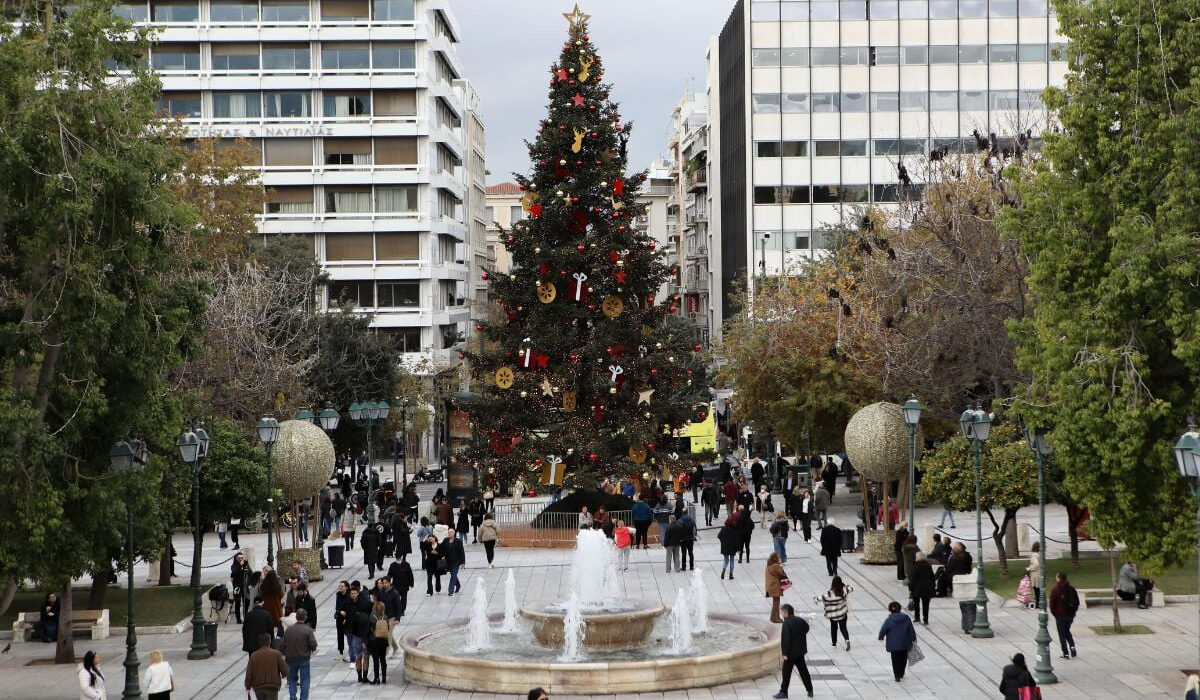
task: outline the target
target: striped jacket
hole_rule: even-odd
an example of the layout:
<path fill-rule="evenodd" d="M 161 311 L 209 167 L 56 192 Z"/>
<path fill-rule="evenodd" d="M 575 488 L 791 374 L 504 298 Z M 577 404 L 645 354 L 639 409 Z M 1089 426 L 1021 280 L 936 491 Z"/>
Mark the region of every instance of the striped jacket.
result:
<path fill-rule="evenodd" d="M 854 589 L 849 586 L 844 586 L 844 595 L 838 596 L 831 590 L 825 594 L 815 598 L 815 602 L 824 605 L 824 617 L 829 620 L 838 620 L 845 619 L 848 614 L 848 599 L 850 594 Z"/>

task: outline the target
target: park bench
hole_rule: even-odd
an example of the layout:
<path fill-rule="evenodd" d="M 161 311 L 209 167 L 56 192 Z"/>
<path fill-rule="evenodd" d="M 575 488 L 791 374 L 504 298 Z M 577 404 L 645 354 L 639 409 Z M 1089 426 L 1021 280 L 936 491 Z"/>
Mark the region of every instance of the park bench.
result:
<path fill-rule="evenodd" d="M 110 621 L 108 608 L 101 610 L 73 610 L 71 615 L 72 631 L 75 635 L 86 634 L 93 640 L 99 640 L 108 638 L 110 634 Z M 35 623 L 40 622 L 41 612 L 20 612 L 13 624 L 13 643 L 29 643 Z"/>
<path fill-rule="evenodd" d="M 1104 605 L 1110 605 L 1115 595 L 1115 590 L 1111 588 L 1076 588 L 1077 592 L 1085 607 Z M 1148 601 L 1150 608 L 1165 607 L 1165 597 L 1160 589 L 1155 588 L 1150 591 Z M 1117 596 L 1117 604 L 1125 604 L 1136 605 L 1137 599 L 1126 601 Z"/>

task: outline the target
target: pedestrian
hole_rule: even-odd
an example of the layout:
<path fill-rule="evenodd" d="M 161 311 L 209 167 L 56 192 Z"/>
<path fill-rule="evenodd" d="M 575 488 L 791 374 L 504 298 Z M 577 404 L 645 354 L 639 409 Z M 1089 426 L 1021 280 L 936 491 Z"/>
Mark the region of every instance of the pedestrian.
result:
<path fill-rule="evenodd" d="M 950 554 L 946 561 L 947 594 L 953 596 L 953 581 L 956 576 L 970 574 L 973 566 L 971 555 L 966 550 L 961 542 L 950 546 Z"/>
<path fill-rule="evenodd" d="M 448 597 L 452 596 L 461 590 L 461 584 L 458 577 L 459 569 L 465 565 L 465 551 L 462 540 L 457 537 L 457 530 L 451 529 L 440 545 L 439 550 L 445 559 L 450 576 L 447 588 Z"/>
<path fill-rule="evenodd" d="M 696 463 L 693 467 L 690 477 L 690 483 L 693 501 L 694 504 L 699 504 L 703 489 L 707 485 L 704 481 L 704 474 L 702 464 Z"/>
<path fill-rule="evenodd" d="M 310 506 L 307 500 L 300 502 L 297 507 L 298 529 L 299 539 L 301 543 L 307 543 L 309 539 L 308 527 L 310 511 Z"/>
<path fill-rule="evenodd" d="M 479 529 L 483 522 L 484 518 L 488 511 L 483 501 L 479 496 L 475 496 L 468 504 L 467 509 L 470 520 L 472 539 L 472 543 L 478 543 L 478 539 Z"/>
<path fill-rule="evenodd" d="M 832 646 L 836 648 L 838 643 L 838 634 L 839 628 L 845 643 L 845 650 L 850 651 L 850 642 L 847 625 L 849 604 L 848 599 L 853 588 L 845 585 L 840 576 L 833 576 L 830 589 L 824 595 L 816 597 L 814 601 L 823 606 L 825 619 L 829 620 Z"/>
<path fill-rule="evenodd" d="M 618 520 L 614 529 L 614 543 L 617 549 L 618 557 L 618 571 L 627 571 L 629 568 L 629 557 L 632 547 L 633 537 L 630 529 L 625 524 L 623 520 Z"/>
<path fill-rule="evenodd" d="M 229 532 L 230 540 L 234 548 L 240 548 L 239 537 L 239 533 L 242 522 L 242 518 L 231 518 L 229 522 Z"/>
<path fill-rule="evenodd" d="M 495 520 L 494 513 L 489 510 L 484 516 L 478 529 L 478 541 L 482 542 L 485 549 L 485 554 L 489 569 L 494 568 L 493 562 L 495 551 L 499 536 L 498 526 Z"/>
<path fill-rule="evenodd" d="M 728 569 L 730 581 L 734 578 L 734 555 L 739 553 L 741 548 L 740 535 L 737 530 L 735 518 L 731 515 L 727 519 L 718 533 L 718 539 L 723 562 L 720 579 L 725 579 L 726 569 Z"/>
<path fill-rule="evenodd" d="M 1075 641 L 1071 632 L 1071 625 L 1080 606 L 1080 601 L 1076 589 L 1069 583 L 1067 575 L 1060 571 L 1056 576 L 1056 587 L 1050 592 L 1049 603 L 1050 611 L 1055 620 L 1058 635 L 1062 651 L 1061 659 L 1069 659 L 1077 656 Z"/>
<path fill-rule="evenodd" d="M 587 506 L 583 505 L 577 517 L 577 527 L 580 529 L 590 529 L 592 526 L 593 518 Z"/>
<path fill-rule="evenodd" d="M 439 550 L 439 544 L 436 537 L 431 532 L 421 544 L 421 548 L 423 556 L 423 568 L 427 575 L 427 597 L 434 595 L 436 581 L 436 592 L 441 593 L 441 577 L 446 571 L 446 562 Z"/>
<path fill-rule="evenodd" d="M 369 644 L 373 631 L 370 621 L 370 616 L 374 606 L 356 583 L 351 586 L 349 603 L 347 613 L 348 624 L 347 628 L 350 648 L 350 660 L 354 663 L 358 682 L 363 685 L 368 682 L 368 674 L 370 667 L 370 659 Z"/>
<path fill-rule="evenodd" d="M 806 663 L 808 624 L 803 618 L 795 615 L 793 605 L 786 604 L 781 607 L 783 616 L 780 640 L 783 661 L 781 689 L 772 697 L 778 699 L 787 698 L 791 675 L 793 666 L 797 670 L 803 683 L 808 697 L 814 696 L 812 679 Z"/>
<path fill-rule="evenodd" d="M 460 539 L 464 538 L 470 534 L 471 528 L 470 514 L 465 500 L 460 498 L 458 502 L 458 507 L 456 520 L 453 525 L 456 532 L 460 534 Z"/>
<path fill-rule="evenodd" d="M 105 684 L 105 678 L 100 668 L 100 656 L 94 651 L 90 650 L 85 653 L 81 666 L 78 671 L 78 676 L 81 700 L 107 700 L 107 696 Z"/>
<path fill-rule="evenodd" d="M 525 486 L 520 477 L 517 477 L 513 484 L 511 502 L 512 508 L 514 512 L 521 512 L 522 501 L 524 493 Z"/>
<path fill-rule="evenodd" d="M 669 503 L 666 495 L 660 496 L 653 510 L 654 516 L 654 520 L 657 524 L 660 543 L 665 541 L 667 530 L 671 523 L 671 519 L 674 515 L 674 509 Z"/>
<path fill-rule="evenodd" d="M 678 518 L 676 524 L 679 528 L 680 534 L 681 569 L 694 570 L 695 566 L 694 551 L 695 542 L 698 538 L 698 530 L 694 519 L 690 513 L 686 512 Z"/>
<path fill-rule="evenodd" d="M 243 641 L 242 650 L 252 655 L 259 647 L 259 636 L 263 634 L 272 635 L 276 625 L 270 612 L 265 608 L 261 597 L 255 597 L 251 609 L 246 613 L 242 628 Z"/>
<path fill-rule="evenodd" d="M 1033 588 L 1034 594 L 1033 607 L 1040 609 L 1042 592 L 1041 585 L 1041 574 L 1042 560 L 1040 548 L 1040 542 L 1034 542 L 1031 546 L 1027 571 Z"/>
<path fill-rule="evenodd" d="M 913 616 L 914 622 L 921 622 L 925 625 L 929 626 L 929 609 L 930 601 L 935 592 L 935 578 L 933 569 L 924 552 L 918 551 L 914 558 L 914 563 L 909 578 L 909 584 L 910 598 L 913 602 Z"/>
<path fill-rule="evenodd" d="M 901 521 L 895 533 L 893 543 L 893 548 L 897 570 L 897 580 L 904 581 L 906 577 L 905 567 L 903 553 L 903 548 L 910 534 L 907 521 Z"/>
<path fill-rule="evenodd" d="M 243 615 L 249 610 L 250 600 L 247 596 L 251 571 L 245 556 L 242 552 L 236 552 L 231 567 L 231 587 L 233 595 L 233 604 L 236 620 L 239 625 L 243 622 Z"/>
<path fill-rule="evenodd" d="M 887 509 L 886 523 L 891 527 L 897 527 L 900 522 L 900 512 L 897 500 L 890 500 Z M 879 523 L 883 523 L 885 519 L 883 506 L 881 502 L 878 508 L 878 510 L 874 517 L 876 518 Z"/>
<path fill-rule="evenodd" d="M 950 502 L 944 502 L 940 522 L 938 528 L 944 528 L 946 519 L 949 518 L 950 522 L 950 528 L 953 529 L 955 528 L 954 516 L 953 511 L 949 503 Z"/>
<path fill-rule="evenodd" d="M 1021 700 L 1021 689 L 1037 687 L 1037 683 L 1028 669 L 1024 655 L 1018 652 L 1012 658 L 1011 663 L 1003 668 L 999 689 L 1005 700 Z"/>
<path fill-rule="evenodd" d="M 386 683 L 387 661 L 386 655 L 391 637 L 391 630 L 386 615 L 385 604 L 380 601 L 375 601 L 369 620 L 369 626 L 371 630 L 371 637 L 368 642 L 368 649 L 372 665 L 372 679 L 369 684 Z"/>
<path fill-rule="evenodd" d="M 412 553 L 411 533 L 411 529 L 407 518 L 398 514 L 393 516 L 390 530 L 393 541 L 392 556 L 397 559 Z"/>
<path fill-rule="evenodd" d="M 266 610 L 270 615 L 277 636 L 282 634 L 281 621 L 284 614 L 283 607 L 284 590 L 282 581 L 276 572 L 269 567 L 264 567 L 259 588 L 259 595 Z"/>
<path fill-rule="evenodd" d="M 223 550 L 228 548 L 226 537 L 228 530 L 228 521 L 217 521 L 214 528 L 219 540 L 219 549 Z"/>
<path fill-rule="evenodd" d="M 356 507 L 349 507 L 343 517 L 342 530 L 343 537 L 348 551 L 354 549 L 355 537 L 360 517 Z"/>
<path fill-rule="evenodd" d="M 1196 674 L 1190 674 L 1187 679 L 1185 689 L 1185 696 L 1184 700 L 1200 700 L 1200 677 Z"/>
<path fill-rule="evenodd" d="M 759 491 L 763 483 L 765 471 L 762 462 L 756 458 L 751 466 L 751 478 L 755 491 Z"/>
<path fill-rule="evenodd" d="M 640 542 L 642 549 L 647 549 L 648 539 L 648 533 L 653 517 L 653 511 L 650 505 L 644 499 L 640 499 L 632 505 L 632 518 L 636 533 L 634 545 L 635 549 Z"/>
<path fill-rule="evenodd" d="M 360 543 L 363 551 L 364 564 L 368 567 L 368 577 L 374 578 L 374 574 L 378 561 L 381 538 L 377 529 L 370 522 L 362 534 Z"/>
<path fill-rule="evenodd" d="M 905 540 L 901 550 L 901 554 L 903 565 L 904 580 L 907 584 L 911 576 L 912 569 L 915 562 L 915 556 L 920 551 L 917 542 L 917 538 L 915 534 L 910 534 Z"/>
<path fill-rule="evenodd" d="M 780 610 L 780 599 L 783 593 L 791 584 L 777 554 L 773 552 L 768 558 L 765 568 L 765 597 L 771 598 L 772 604 L 770 615 L 770 623 L 781 623 Z"/>
<path fill-rule="evenodd" d="M 774 510 L 771 498 L 771 494 L 765 483 L 761 483 L 758 488 L 755 500 L 756 511 L 759 513 L 761 526 L 765 528 L 772 519 L 772 515 Z"/>
<path fill-rule="evenodd" d="M 819 539 L 820 547 L 820 554 L 825 557 L 828 575 L 833 576 L 838 575 L 838 567 L 842 544 L 841 530 L 836 526 L 835 518 L 829 518 L 826 527 L 822 528 Z"/>
<path fill-rule="evenodd" d="M 722 489 L 722 495 L 724 496 L 727 512 L 731 514 L 735 512 L 737 497 L 739 491 L 736 485 L 730 478 L 726 477 Z"/>
<path fill-rule="evenodd" d="M 712 526 L 714 520 L 718 519 L 721 502 L 721 495 L 714 483 L 706 481 L 703 486 L 701 497 L 704 507 L 706 526 Z"/>
<path fill-rule="evenodd" d="M 824 483 L 817 486 L 813 499 L 813 504 L 814 516 L 816 520 L 818 529 L 823 529 L 826 524 L 827 511 L 831 501 L 830 493 Z"/>
<path fill-rule="evenodd" d="M 262 633 L 256 639 L 256 646 L 249 657 L 244 678 L 244 685 L 248 696 L 250 691 L 254 692 L 256 700 L 276 700 L 284 678 L 288 676 L 289 670 L 284 655 L 272 646 L 272 637 L 270 633 Z"/>
<path fill-rule="evenodd" d="M 401 598 L 400 593 L 393 587 L 391 578 L 383 577 L 376 582 L 378 593 L 375 598 L 375 603 L 384 603 L 384 614 L 387 620 L 389 632 L 387 640 L 393 656 L 398 653 L 399 647 L 395 637 L 392 633 L 402 613 L 402 606 L 406 605 L 406 600 Z M 403 571 L 397 571 L 397 578 L 403 578 Z"/>
<path fill-rule="evenodd" d="M 495 490 L 489 481 L 483 493 L 483 498 L 485 510 L 490 512 L 494 510 Z"/>
<path fill-rule="evenodd" d="M 755 529 L 750 510 L 746 505 L 739 505 L 737 512 L 737 527 L 741 540 L 741 548 L 739 552 L 739 562 L 741 561 L 744 554 L 746 563 L 750 561 L 750 544 Z"/>
<path fill-rule="evenodd" d="M 1154 586 L 1154 582 L 1149 579 L 1139 577 L 1136 561 L 1127 561 L 1120 569 L 1116 591 L 1119 598 L 1128 601 L 1137 600 L 1137 607 L 1142 610 L 1147 608 L 1147 596 Z"/>
<path fill-rule="evenodd" d="M 337 640 L 338 657 L 344 661 L 347 660 L 346 653 L 346 637 L 349 621 L 347 616 L 350 590 L 348 581 L 343 580 L 338 583 L 335 595 L 334 617 Z"/>
<path fill-rule="evenodd" d="M 549 700 L 549 695 L 540 687 L 532 689 L 527 693 L 527 700 Z"/>
<path fill-rule="evenodd" d="M 296 584 L 295 609 L 297 613 L 301 610 L 306 610 L 308 623 L 313 630 L 317 625 L 317 614 L 316 601 L 309 593 L 307 583 L 301 581 Z"/>
<path fill-rule="evenodd" d="M 927 555 L 927 560 L 934 566 L 941 565 L 945 565 L 948 559 L 950 551 L 949 544 L 949 536 L 943 541 L 942 536 L 938 533 L 934 533 L 933 538 L 933 545 L 930 552 Z M 1036 553 L 1038 544 L 1035 542 L 1033 546 Z M 1031 560 L 1033 555 L 1031 553 Z"/>
<path fill-rule="evenodd" d="M 149 655 L 150 664 L 145 671 L 144 680 L 148 700 L 170 700 L 171 693 L 175 688 L 173 670 L 168 662 L 164 661 L 162 652 L 158 650 L 152 650 Z"/>
<path fill-rule="evenodd" d="M 680 571 L 680 549 L 681 531 L 674 515 L 668 516 L 668 524 L 663 535 L 662 542 L 665 552 L 666 573 L 670 573 Z"/>
<path fill-rule="evenodd" d="M 769 532 L 772 537 L 773 549 L 779 556 L 782 563 L 787 564 L 787 553 L 786 549 L 788 534 L 790 529 L 787 517 L 783 511 L 778 511 L 774 522 L 770 525 Z"/>
<path fill-rule="evenodd" d="M 287 663 L 289 698 L 301 700 L 308 700 L 310 681 L 310 658 L 317 648 L 317 641 L 312 628 L 308 623 L 308 611 L 302 607 L 295 612 L 296 622 L 289 626 L 283 636 L 283 651 Z"/>
<path fill-rule="evenodd" d="M 822 471 L 822 478 L 824 486 L 829 495 L 831 504 L 836 490 L 836 479 L 838 471 L 836 466 L 832 457 L 827 457 L 824 461 L 824 467 Z"/>
<path fill-rule="evenodd" d="M 903 679 L 907 665 L 909 652 L 916 641 L 915 629 L 909 616 L 903 613 L 901 603 L 893 601 L 888 604 L 889 615 L 885 620 L 879 632 L 878 639 L 885 642 L 885 648 L 891 656 L 892 667 L 895 681 L 899 683 Z"/>

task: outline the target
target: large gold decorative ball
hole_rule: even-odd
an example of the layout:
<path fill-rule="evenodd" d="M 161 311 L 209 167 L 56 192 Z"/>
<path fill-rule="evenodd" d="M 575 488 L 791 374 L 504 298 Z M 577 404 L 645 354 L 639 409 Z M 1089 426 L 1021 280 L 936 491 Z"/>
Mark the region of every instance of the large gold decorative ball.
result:
<path fill-rule="evenodd" d="M 294 503 L 317 494 L 326 483 L 333 470 L 335 462 L 335 452 L 332 442 L 322 429 L 307 421 L 289 420 L 281 423 L 278 437 L 273 449 L 273 478 L 287 500 Z"/>
<path fill-rule="evenodd" d="M 907 474 L 908 464 L 908 443 L 907 426 L 903 419 L 902 408 L 899 404 L 881 402 L 866 406 L 853 415 L 846 426 L 844 437 L 846 453 L 857 470 L 868 479 L 882 481 L 899 478 Z"/>

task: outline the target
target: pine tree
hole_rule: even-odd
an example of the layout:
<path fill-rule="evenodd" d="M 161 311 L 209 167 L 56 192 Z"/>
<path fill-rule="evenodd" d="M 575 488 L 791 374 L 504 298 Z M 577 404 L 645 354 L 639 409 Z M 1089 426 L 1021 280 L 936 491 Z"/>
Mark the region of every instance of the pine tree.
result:
<path fill-rule="evenodd" d="M 486 271 L 492 301 L 500 307 L 496 323 L 480 324 L 483 346 L 470 359 L 484 394 L 469 404 L 478 439 L 467 457 L 485 472 L 487 484 L 507 487 L 519 476 L 527 483 L 543 479 L 593 489 L 597 475 L 628 476 L 673 465 L 670 430 L 706 415 L 707 390 L 700 350 L 687 326 L 672 318 L 679 296 L 659 300 L 659 290 L 679 273 L 635 220 L 645 209 L 635 201 L 647 173 L 625 175 L 626 145 L 630 130 L 609 98 L 611 86 L 603 82 L 603 65 L 587 33 L 587 16 L 576 7 L 568 17 L 568 40 L 551 72 L 549 110 L 529 148 L 533 166 L 532 176 L 517 176 L 528 216 L 514 226 L 506 241 L 514 265 L 509 276 Z"/>

